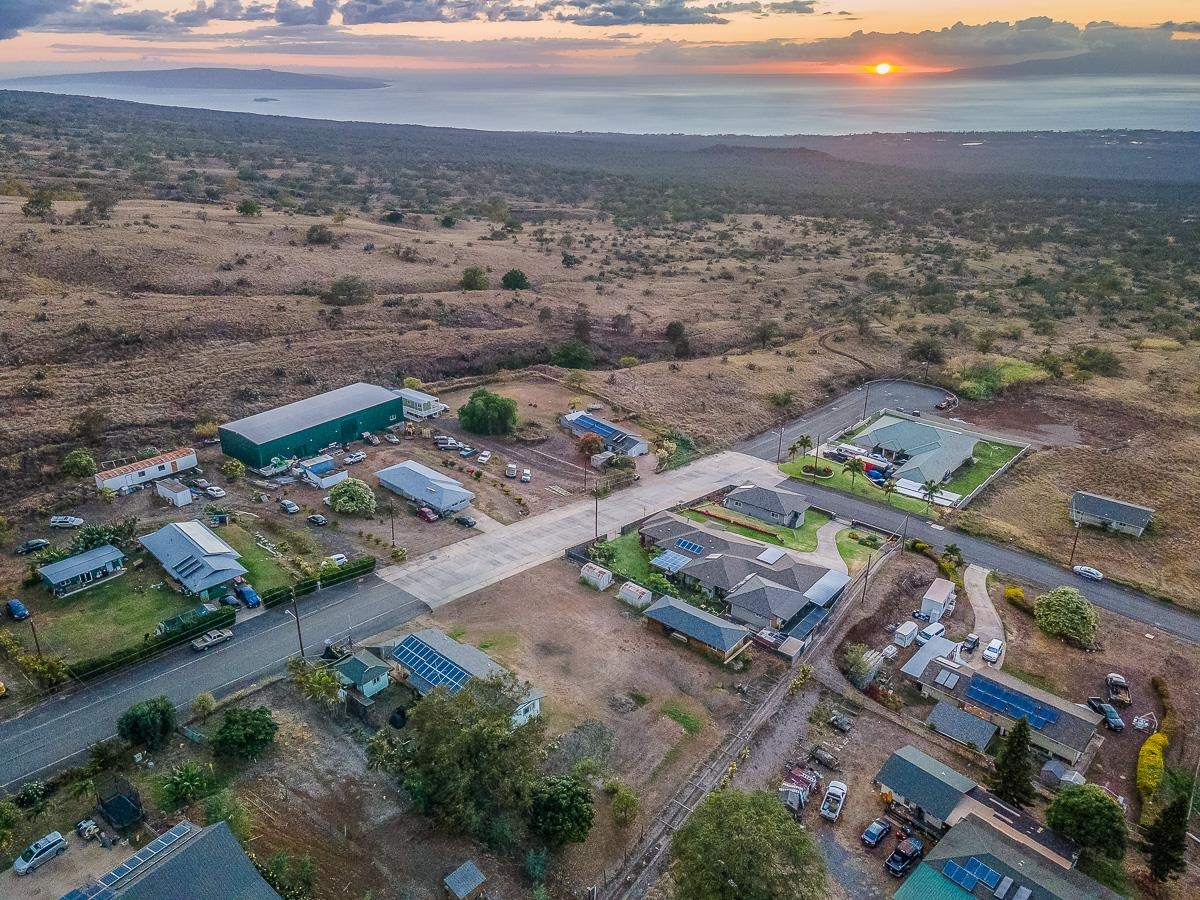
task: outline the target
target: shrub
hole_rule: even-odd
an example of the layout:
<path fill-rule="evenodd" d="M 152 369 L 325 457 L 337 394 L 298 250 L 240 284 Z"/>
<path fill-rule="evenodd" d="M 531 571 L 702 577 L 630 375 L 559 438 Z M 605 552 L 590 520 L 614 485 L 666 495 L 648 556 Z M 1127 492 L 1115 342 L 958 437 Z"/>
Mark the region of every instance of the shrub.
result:
<path fill-rule="evenodd" d="M 485 270 L 479 266 L 472 266 L 465 269 L 460 280 L 460 285 L 464 290 L 473 291 L 478 291 L 487 290 L 490 285 L 490 283 Z"/>
<path fill-rule="evenodd" d="M 638 358 L 634 356 L 621 356 L 618 361 L 618 365 L 622 368 L 631 368 L 637 366 L 639 362 Z"/>
<path fill-rule="evenodd" d="M 627 825 L 632 823 L 637 819 L 640 803 L 638 796 L 632 789 L 623 784 L 618 784 L 612 794 L 612 810 L 615 821 L 620 825 Z"/>
<path fill-rule="evenodd" d="M 553 845 L 582 842 L 592 827 L 594 814 L 592 794 L 586 783 L 570 776 L 551 776 L 543 779 L 534 787 L 531 804 L 530 823 L 534 832 Z"/>
<path fill-rule="evenodd" d="M 1162 676 L 1157 675 L 1152 678 L 1152 686 L 1159 698 L 1163 708 L 1164 714 L 1160 727 L 1162 732 L 1177 738 L 1181 737 L 1181 724 L 1166 681 Z"/>
<path fill-rule="evenodd" d="M 374 512 L 377 506 L 377 501 L 369 486 L 363 481 L 353 478 L 348 478 L 332 487 L 330 491 L 330 507 L 339 513 L 364 516 Z"/>
<path fill-rule="evenodd" d="M 1084 645 L 1093 644 L 1099 625 L 1099 618 L 1095 607 L 1075 588 L 1061 586 L 1039 597 L 1034 605 L 1034 617 L 1040 629 L 1049 635 L 1063 637 Z"/>
<path fill-rule="evenodd" d="M 208 793 L 212 785 L 211 772 L 196 761 L 190 760 L 173 768 L 162 783 L 162 794 L 168 805 L 177 807 L 191 804 Z"/>
<path fill-rule="evenodd" d="M 1164 776 L 1165 768 L 1164 753 L 1170 741 L 1166 733 L 1160 731 L 1148 737 L 1143 743 L 1138 754 L 1136 781 L 1138 790 L 1144 801 L 1152 796 L 1158 789 Z"/>
<path fill-rule="evenodd" d="M 559 346 L 551 356 L 551 363 L 569 369 L 589 369 L 594 365 L 595 359 L 591 349 L 577 341 L 570 341 Z"/>
<path fill-rule="evenodd" d="M 1004 598 L 1006 602 L 1019 606 L 1025 605 L 1025 594 L 1022 588 L 1012 584 L 1006 586 L 1004 593 Z"/>
<path fill-rule="evenodd" d="M 232 708 L 224 714 L 221 724 L 212 738 L 211 746 L 214 753 L 221 756 L 232 756 L 250 760 L 257 759 L 273 744 L 278 728 L 268 708 L 260 707 L 254 709 Z"/>
<path fill-rule="evenodd" d="M 75 477 L 83 477 L 94 475 L 97 470 L 97 464 L 91 452 L 84 448 L 76 448 L 68 453 L 64 458 L 60 466 L 60 471 L 65 475 Z"/>
<path fill-rule="evenodd" d="M 328 289 L 320 295 L 320 301 L 324 304 L 339 307 L 369 304 L 374 297 L 373 290 L 369 284 L 358 276 L 344 276 L 335 280 Z"/>
<path fill-rule="evenodd" d="M 156 750 L 165 745 L 169 737 L 176 727 L 177 719 L 174 706 L 165 695 L 132 705 L 118 720 L 117 729 L 119 735 L 132 745 L 143 745 L 151 750 Z"/>
<path fill-rule="evenodd" d="M 334 243 L 335 237 L 332 231 L 327 225 L 321 224 L 314 224 L 307 230 L 306 240 L 308 244 L 321 245 L 330 245 Z"/>
<path fill-rule="evenodd" d="M 505 273 L 502 277 L 502 285 L 505 289 L 514 290 L 522 290 L 530 288 L 530 283 L 528 278 L 524 272 L 518 269 L 514 268 Z"/>
<path fill-rule="evenodd" d="M 253 199 L 247 199 L 239 203 L 236 210 L 239 215 L 246 217 L 257 217 L 262 215 L 262 205 Z"/>
<path fill-rule="evenodd" d="M 245 476 L 246 468 L 245 464 L 236 459 L 229 459 L 220 465 L 220 470 L 225 477 L 230 481 L 236 481 Z"/>

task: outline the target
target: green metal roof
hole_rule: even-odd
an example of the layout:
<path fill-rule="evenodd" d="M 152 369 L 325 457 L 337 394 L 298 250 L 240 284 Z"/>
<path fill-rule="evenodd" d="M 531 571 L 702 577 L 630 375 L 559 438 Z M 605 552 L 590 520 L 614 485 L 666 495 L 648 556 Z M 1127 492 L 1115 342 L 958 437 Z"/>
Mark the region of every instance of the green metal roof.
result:
<path fill-rule="evenodd" d="M 921 863 L 909 876 L 893 896 L 894 900 L 966 900 L 974 897 L 925 863 Z"/>

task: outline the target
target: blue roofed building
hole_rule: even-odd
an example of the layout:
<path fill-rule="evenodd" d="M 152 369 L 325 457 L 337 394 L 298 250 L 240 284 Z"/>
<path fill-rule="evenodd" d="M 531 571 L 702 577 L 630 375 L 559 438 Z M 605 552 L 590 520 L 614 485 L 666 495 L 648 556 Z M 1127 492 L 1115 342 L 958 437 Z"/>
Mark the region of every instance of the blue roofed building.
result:
<path fill-rule="evenodd" d="M 582 411 L 577 411 L 563 416 L 561 422 L 576 438 L 588 433 L 594 433 L 601 437 L 608 451 L 635 457 L 649 453 L 650 445 L 648 441 L 637 433 L 622 429 L 617 426 Z"/>
<path fill-rule="evenodd" d="M 687 643 L 695 645 L 726 663 L 740 655 L 749 645 L 750 631 L 742 625 L 721 618 L 675 597 L 664 595 L 642 613 L 647 620 L 657 623 L 666 633 L 686 639 Z"/>
<path fill-rule="evenodd" d="M 106 579 L 124 572 L 125 553 L 109 543 L 70 557 L 38 567 L 37 571 L 42 580 L 56 596 L 63 596 L 87 589 Z"/>
<path fill-rule="evenodd" d="M 226 585 L 237 577 L 247 574 L 247 569 L 239 562 L 240 554 L 203 523 L 197 520 L 167 524 L 154 533 L 142 536 L 139 540 L 142 545 L 163 567 L 169 576 L 178 582 L 186 593 L 208 599 L 218 599 L 227 593 Z"/>

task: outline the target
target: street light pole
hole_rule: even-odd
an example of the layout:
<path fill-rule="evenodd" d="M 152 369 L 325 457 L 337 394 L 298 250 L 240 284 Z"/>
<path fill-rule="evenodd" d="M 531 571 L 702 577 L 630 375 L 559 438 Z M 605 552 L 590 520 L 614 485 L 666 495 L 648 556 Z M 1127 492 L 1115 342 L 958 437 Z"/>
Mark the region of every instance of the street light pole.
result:
<path fill-rule="evenodd" d="M 778 466 L 782 461 L 782 448 L 784 433 L 784 425 L 781 424 L 779 431 L 779 436 L 777 454 L 776 462 Z"/>
<path fill-rule="evenodd" d="M 302 635 L 300 619 L 296 599 L 295 592 L 293 588 L 291 597 L 293 614 L 296 624 L 300 655 L 301 659 L 304 659 L 305 653 Z"/>
<path fill-rule="evenodd" d="M 1068 568 L 1072 568 L 1081 527 L 1081 523 L 1076 522 L 1075 525 L 1075 532 L 1068 564 Z"/>

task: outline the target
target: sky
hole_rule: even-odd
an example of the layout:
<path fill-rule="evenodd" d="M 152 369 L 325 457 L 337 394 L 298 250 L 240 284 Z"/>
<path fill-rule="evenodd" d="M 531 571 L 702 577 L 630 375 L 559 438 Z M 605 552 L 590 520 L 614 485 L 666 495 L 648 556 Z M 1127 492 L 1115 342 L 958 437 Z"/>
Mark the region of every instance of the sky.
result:
<path fill-rule="evenodd" d="M 0 0 L 0 76 L 205 65 L 384 75 L 401 70 L 490 70 L 554 74 L 729 73 L 782 74 L 873 74 L 877 62 L 892 63 L 890 76 L 999 65 L 1090 52 L 1102 56 L 1114 74 L 1136 74 L 1140 62 L 1170 53 L 1200 53 L 1200 0 L 830 0 L 342 0 Z"/>

